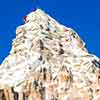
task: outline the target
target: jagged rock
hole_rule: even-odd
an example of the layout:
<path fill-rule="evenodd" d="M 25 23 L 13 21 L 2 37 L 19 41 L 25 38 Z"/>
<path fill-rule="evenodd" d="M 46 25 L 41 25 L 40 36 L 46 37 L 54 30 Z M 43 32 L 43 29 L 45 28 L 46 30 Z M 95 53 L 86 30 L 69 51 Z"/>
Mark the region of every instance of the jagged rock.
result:
<path fill-rule="evenodd" d="M 62 25 L 56 21 L 40 9 L 37 9 L 37 10 L 24 17 L 25 23 L 25 24 L 18 27 L 16 31 L 16 38 L 14 39 L 12 44 L 12 48 L 9 55 L 7 56 L 3 62 L 0 67 L 0 89 L 5 91 L 1 93 L 0 94 L 0 95 L 4 94 L 7 100 L 24 100 L 37 100 L 100 100 L 100 62 L 99 58 L 94 55 L 89 53 L 85 47 L 85 43 L 83 42 L 75 31 Z"/>

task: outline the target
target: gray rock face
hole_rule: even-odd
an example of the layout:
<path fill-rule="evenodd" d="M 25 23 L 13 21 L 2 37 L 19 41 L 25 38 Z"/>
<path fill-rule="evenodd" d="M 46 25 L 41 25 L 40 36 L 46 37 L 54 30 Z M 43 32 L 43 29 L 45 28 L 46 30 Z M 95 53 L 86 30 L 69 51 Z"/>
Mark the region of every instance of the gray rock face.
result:
<path fill-rule="evenodd" d="M 1 99 L 0 100 L 3 100 L 2 95 L 5 95 L 6 99 L 9 100 L 23 100 L 24 97 L 25 99 L 26 100 L 100 100 L 100 62 L 99 58 L 94 55 L 89 53 L 85 47 L 85 43 L 83 42 L 75 31 L 70 28 L 64 26 L 59 23 L 52 18 L 40 9 L 35 10 L 37 11 L 32 12 L 26 16 L 25 15 L 24 21 L 25 19 L 25 24 L 20 26 L 16 29 L 16 38 L 14 39 L 12 44 L 12 48 L 9 55 L 7 56 L 3 62 L 0 67 L 0 89 L 4 91 L 4 92 L 5 93 L 1 92 Z"/>

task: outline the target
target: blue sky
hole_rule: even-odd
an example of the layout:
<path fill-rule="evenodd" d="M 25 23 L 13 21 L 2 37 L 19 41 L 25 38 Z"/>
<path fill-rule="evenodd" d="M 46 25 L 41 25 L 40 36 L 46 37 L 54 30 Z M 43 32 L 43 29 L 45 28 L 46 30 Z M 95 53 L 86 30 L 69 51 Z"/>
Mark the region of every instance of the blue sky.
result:
<path fill-rule="evenodd" d="M 37 7 L 42 9 L 48 13 L 50 15 L 61 23 L 67 26 L 72 28 L 76 31 L 77 31 L 81 38 L 86 42 L 86 46 L 90 53 L 92 53 L 96 55 L 100 58 L 100 0 L 0 0 L 0 63 L 2 62 L 4 58 L 8 55 L 12 45 L 12 39 L 15 38 L 15 33 L 16 27 L 24 23 L 23 20 L 23 16 L 27 15 L 30 12 L 35 8 L 37 8 Z"/>

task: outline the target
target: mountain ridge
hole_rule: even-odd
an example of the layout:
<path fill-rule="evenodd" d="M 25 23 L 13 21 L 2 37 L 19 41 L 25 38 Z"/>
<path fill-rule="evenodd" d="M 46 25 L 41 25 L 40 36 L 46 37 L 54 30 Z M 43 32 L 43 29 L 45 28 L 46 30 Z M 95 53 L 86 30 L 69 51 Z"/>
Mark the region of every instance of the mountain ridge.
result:
<path fill-rule="evenodd" d="M 85 48 L 85 44 L 74 30 L 63 25 L 58 22 L 52 18 L 50 16 L 40 9 L 36 9 L 38 10 L 32 12 L 26 16 L 24 17 L 25 23 L 24 25 L 19 26 L 16 30 L 16 37 L 13 41 L 12 46 L 12 48 L 9 55 L 7 56 L 3 62 L 0 67 L 0 87 L 1 89 L 5 89 L 7 87 L 10 87 L 14 89 L 14 91 L 20 94 L 21 93 L 27 94 L 27 92 L 31 93 L 29 95 L 28 93 L 29 100 L 33 100 L 33 98 L 36 100 L 51 100 L 51 98 L 59 100 L 78 100 L 76 99 L 85 100 L 99 100 L 100 96 L 99 94 L 100 92 L 100 59 L 94 55 L 93 54 L 89 54 L 88 50 Z M 30 90 L 30 84 L 32 88 Z M 96 92 L 97 88 L 99 90 Z M 30 91 L 34 91 L 33 92 L 29 92 Z M 77 90 L 77 95 L 76 93 Z M 38 94 L 38 99 L 37 97 Z"/>

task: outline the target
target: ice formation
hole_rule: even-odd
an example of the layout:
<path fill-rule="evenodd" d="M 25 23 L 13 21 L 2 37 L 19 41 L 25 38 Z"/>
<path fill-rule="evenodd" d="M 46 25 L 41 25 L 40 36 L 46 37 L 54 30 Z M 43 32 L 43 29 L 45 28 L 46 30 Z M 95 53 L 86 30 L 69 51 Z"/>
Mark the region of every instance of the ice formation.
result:
<path fill-rule="evenodd" d="M 0 100 L 54 100 L 100 100 L 100 59 L 94 55 L 89 53 L 85 47 L 85 43 L 81 40 L 77 33 L 72 29 L 66 27 L 55 20 L 48 15 L 43 11 L 41 9 L 37 9 L 37 10 L 32 12 L 26 16 L 25 17 L 24 16 L 25 24 L 20 26 L 16 29 L 16 37 L 13 41 L 12 46 L 12 48 L 9 55 L 7 56 L 3 62 L 0 67 Z"/>

